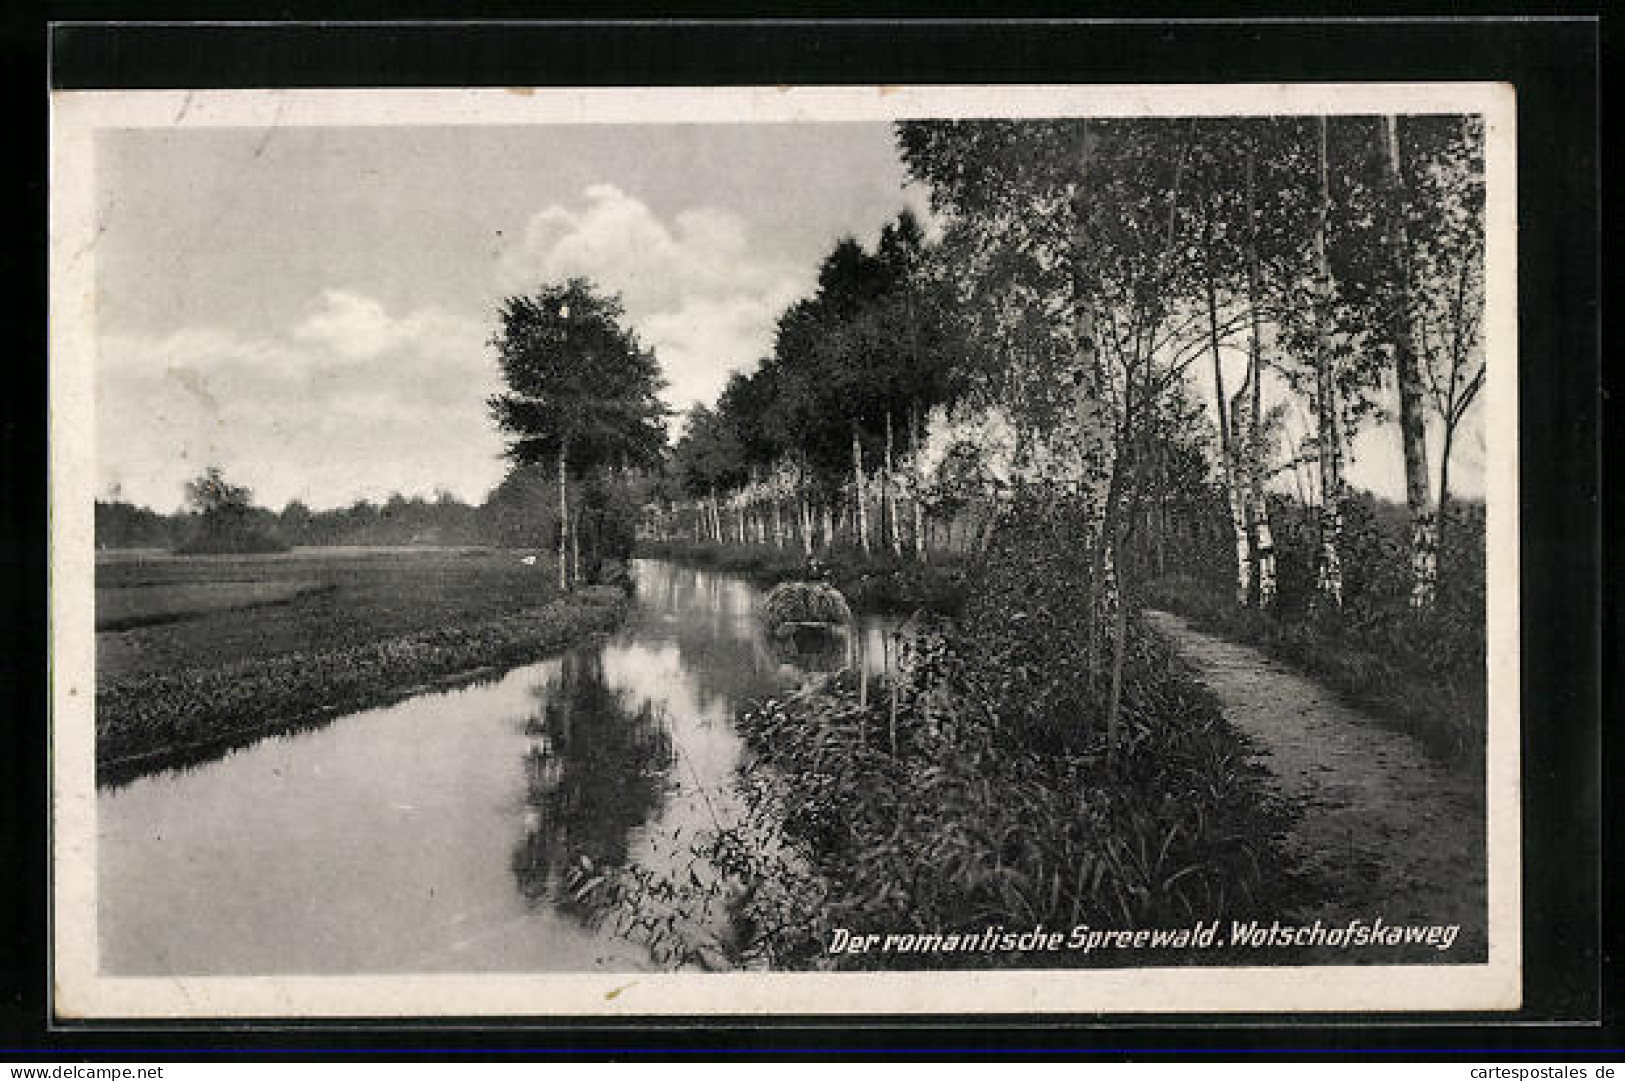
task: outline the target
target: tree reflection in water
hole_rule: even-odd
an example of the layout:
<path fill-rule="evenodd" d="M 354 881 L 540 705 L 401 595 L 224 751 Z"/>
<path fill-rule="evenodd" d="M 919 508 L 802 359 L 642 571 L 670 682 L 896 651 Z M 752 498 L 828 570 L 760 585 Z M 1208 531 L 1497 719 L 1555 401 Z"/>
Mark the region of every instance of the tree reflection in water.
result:
<path fill-rule="evenodd" d="M 523 758 L 527 781 L 525 834 L 512 860 L 520 892 L 532 904 L 546 902 L 581 917 L 585 915 L 566 887 L 570 868 L 586 858 L 595 865 L 621 866 L 626 861 L 631 832 L 656 817 L 665 793 L 667 773 L 674 760 L 672 742 L 662 711 L 647 699 L 635 706 L 626 691 L 610 687 L 606 680 L 601 649 L 594 646 L 564 654 L 557 675 L 533 690 L 538 710 L 525 722 L 530 744 Z"/>
<path fill-rule="evenodd" d="M 804 673 L 828 673 L 837 671 L 851 663 L 854 652 L 853 637 L 848 628 L 797 627 L 782 633 L 768 633 L 763 636 L 771 655 L 778 663 Z"/>

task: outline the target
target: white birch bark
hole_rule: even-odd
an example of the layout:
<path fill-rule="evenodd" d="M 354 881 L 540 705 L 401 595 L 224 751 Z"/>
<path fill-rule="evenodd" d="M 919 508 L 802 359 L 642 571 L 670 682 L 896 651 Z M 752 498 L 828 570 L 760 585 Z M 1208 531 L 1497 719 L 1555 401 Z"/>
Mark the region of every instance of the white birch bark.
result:
<path fill-rule="evenodd" d="M 1243 398 L 1238 395 L 1238 403 L 1245 403 L 1246 420 L 1238 430 L 1245 433 L 1245 445 L 1242 453 L 1251 523 L 1259 608 L 1266 611 L 1273 608 L 1277 593 L 1276 560 L 1264 486 L 1262 415 L 1263 338 L 1259 299 L 1261 287 L 1256 212 L 1255 155 L 1249 145 L 1245 168 L 1246 209 L 1248 220 L 1248 242 L 1249 370 Z"/>
<path fill-rule="evenodd" d="M 1330 210 L 1327 119 L 1321 116 L 1318 120 L 1318 144 L 1319 208 L 1314 240 L 1317 279 L 1314 291 L 1314 323 L 1316 344 L 1317 438 L 1321 491 L 1320 533 L 1316 572 L 1316 599 L 1339 610 L 1344 596 L 1341 557 L 1343 518 L 1342 440 L 1338 389 L 1334 369 L 1330 328 L 1332 283 L 1327 246 L 1327 229 Z"/>
<path fill-rule="evenodd" d="M 1390 313 L 1409 515 L 1412 577 L 1410 607 L 1423 610 L 1434 605 L 1437 577 L 1437 515 L 1431 496 L 1425 433 L 1426 411 L 1413 324 L 1408 233 L 1404 218 L 1404 186 L 1397 116 L 1386 116 L 1383 123 L 1385 173 L 1390 197 L 1388 238 L 1392 255 L 1392 271 L 1397 278 L 1394 310 Z"/>
<path fill-rule="evenodd" d="M 561 445 L 557 460 L 557 486 L 559 517 L 558 558 L 558 584 L 561 591 L 569 589 L 567 551 L 567 543 L 569 523 L 566 470 L 566 453 L 567 443 Z"/>
<path fill-rule="evenodd" d="M 902 549 L 893 472 L 893 427 L 891 414 L 888 408 L 885 423 L 885 442 L 882 508 L 886 523 L 889 545 L 894 557 L 901 558 Z"/>
<path fill-rule="evenodd" d="M 855 525 L 861 550 L 866 555 L 870 554 L 870 540 L 865 502 L 865 482 L 861 440 L 856 425 L 852 426 L 853 471 L 854 475 L 854 505 Z"/>

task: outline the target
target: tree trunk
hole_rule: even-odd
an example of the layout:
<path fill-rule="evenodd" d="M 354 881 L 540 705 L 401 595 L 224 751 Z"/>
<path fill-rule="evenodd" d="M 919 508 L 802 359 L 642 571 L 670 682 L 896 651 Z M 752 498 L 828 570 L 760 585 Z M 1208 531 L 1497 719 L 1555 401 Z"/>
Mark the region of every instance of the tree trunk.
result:
<path fill-rule="evenodd" d="M 1087 600 L 1089 627 L 1087 662 L 1093 682 L 1099 663 L 1098 634 L 1103 614 L 1116 600 L 1115 573 L 1109 573 L 1112 560 L 1104 552 L 1108 546 L 1107 523 L 1115 461 L 1112 426 L 1104 398 L 1105 383 L 1096 335 L 1094 281 L 1089 260 L 1092 256 L 1089 228 L 1092 134 L 1087 120 L 1082 122 L 1079 176 L 1072 189 L 1071 208 L 1073 213 L 1072 262 L 1073 323 L 1080 364 L 1075 380 L 1083 440 L 1085 517 L 1084 549 L 1091 553 L 1091 572 Z"/>
<path fill-rule="evenodd" d="M 1455 423 L 1447 417 L 1442 438 L 1440 475 L 1437 517 L 1437 541 L 1439 551 L 1445 550 L 1446 532 L 1448 525 L 1448 511 L 1450 494 L 1449 483 L 1451 454 L 1455 435 Z"/>
<path fill-rule="evenodd" d="M 856 423 L 852 427 L 852 442 L 854 481 L 854 513 L 860 548 L 865 556 L 870 555 L 870 543 L 867 514 L 865 507 L 865 482 L 861 441 Z"/>
<path fill-rule="evenodd" d="M 1245 509 L 1240 482 L 1237 475 L 1235 448 L 1227 408 L 1218 323 L 1217 287 L 1212 262 L 1211 202 L 1211 197 L 1204 202 L 1203 230 L 1205 290 L 1213 368 L 1222 472 L 1233 535 L 1232 539 L 1236 560 L 1236 594 L 1238 607 L 1247 607 L 1251 596 L 1251 556 Z"/>
<path fill-rule="evenodd" d="M 1330 317 L 1332 283 L 1327 246 L 1327 229 L 1330 210 L 1327 119 L 1321 116 L 1318 120 L 1318 144 L 1319 211 L 1314 236 L 1317 281 L 1314 293 L 1314 324 L 1316 343 L 1317 435 L 1321 496 L 1315 602 L 1341 610 L 1343 595 L 1341 548 L 1343 523 L 1342 506 L 1342 450 L 1338 396 L 1331 339 Z"/>
<path fill-rule="evenodd" d="M 834 539 L 834 514 L 832 506 L 829 502 L 825 502 L 821 508 L 823 549 L 827 552 L 833 547 Z"/>
<path fill-rule="evenodd" d="M 1249 387 L 1250 397 L 1243 454 L 1256 562 L 1255 573 L 1260 611 L 1273 608 L 1277 592 L 1276 560 L 1263 481 L 1262 380 L 1263 366 L 1262 322 L 1259 307 L 1261 285 L 1256 218 L 1255 151 L 1249 144 L 1245 164 L 1245 180 L 1248 246 L 1247 257 L 1249 320 Z"/>
<path fill-rule="evenodd" d="M 581 584 L 582 580 L 580 557 L 579 534 L 578 521 L 579 515 L 572 518 L 570 525 L 570 539 L 572 570 L 572 575 L 577 585 Z"/>
<path fill-rule="evenodd" d="M 889 544 L 894 557 L 901 558 L 902 549 L 893 472 L 893 428 L 891 412 L 888 408 L 885 420 L 885 446 L 883 504 L 883 512 L 886 519 Z"/>
<path fill-rule="evenodd" d="M 1449 482 L 1451 455 L 1455 433 L 1455 425 L 1447 420 L 1444 428 L 1441 452 L 1441 465 L 1439 490 L 1438 513 L 1441 527 L 1448 509 L 1448 502 L 1450 497 Z"/>
<path fill-rule="evenodd" d="M 1107 721 L 1107 762 L 1109 771 L 1115 770 L 1118 759 L 1120 719 L 1124 666 L 1126 650 L 1126 608 L 1117 596 L 1114 583 L 1113 595 L 1117 602 L 1112 613 L 1113 631 L 1113 649 Z M 1121 539 L 1121 525 L 1114 525 L 1112 539 L 1108 547 L 1108 565 L 1115 569 L 1119 564 Z"/>
<path fill-rule="evenodd" d="M 1431 609 L 1435 599 L 1437 575 L 1437 520 L 1431 497 L 1425 437 L 1425 406 L 1414 332 L 1408 234 L 1405 222 L 1404 186 L 1397 116 L 1384 117 L 1385 170 L 1389 197 L 1389 241 L 1396 286 L 1391 317 L 1391 333 L 1400 406 L 1400 416 L 1411 539 L 1411 608 Z"/>
<path fill-rule="evenodd" d="M 910 442 L 911 466 L 914 478 L 914 488 L 912 501 L 914 528 L 914 545 L 917 559 L 924 563 L 928 558 L 929 542 L 928 527 L 923 502 L 925 483 L 923 467 L 923 424 L 917 404 L 911 404 Z"/>
<path fill-rule="evenodd" d="M 990 505 L 977 541 L 977 549 L 979 553 L 986 553 L 990 548 L 996 529 L 999 511 L 998 502 L 994 502 Z"/>
<path fill-rule="evenodd" d="M 567 553 L 568 524 L 569 520 L 567 489 L 567 442 L 562 444 L 557 457 L 557 481 L 559 514 L 558 555 L 558 582 L 561 592 L 569 589 Z"/>

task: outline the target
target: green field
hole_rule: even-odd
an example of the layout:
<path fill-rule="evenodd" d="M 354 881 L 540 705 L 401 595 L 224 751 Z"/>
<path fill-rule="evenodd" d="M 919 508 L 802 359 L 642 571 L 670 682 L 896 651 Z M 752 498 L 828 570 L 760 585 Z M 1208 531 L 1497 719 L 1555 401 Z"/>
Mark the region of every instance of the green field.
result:
<path fill-rule="evenodd" d="M 96 595 L 96 630 L 122 631 L 140 627 L 198 618 L 215 613 L 289 602 L 303 595 L 327 588 L 321 582 L 310 580 L 287 581 L 245 581 L 134 585 L 99 588 Z"/>
<path fill-rule="evenodd" d="M 615 623 L 625 608 L 624 594 L 598 586 L 560 596 L 552 562 L 544 555 L 511 549 L 307 549 L 267 556 L 178 557 L 156 552 L 112 552 L 97 556 L 97 759 L 114 774 L 160 765 L 198 750 L 386 701 L 415 686 L 483 667 L 525 663 Z"/>
<path fill-rule="evenodd" d="M 466 548 L 313 548 L 275 555 L 179 557 L 157 552 L 115 552 L 98 555 L 96 578 L 98 632 L 111 622 L 121 633 L 98 633 L 98 674 L 104 678 L 207 667 L 251 658 L 351 646 L 545 604 L 558 594 L 551 563 L 544 553 L 529 567 L 520 560 L 530 552 Z"/>

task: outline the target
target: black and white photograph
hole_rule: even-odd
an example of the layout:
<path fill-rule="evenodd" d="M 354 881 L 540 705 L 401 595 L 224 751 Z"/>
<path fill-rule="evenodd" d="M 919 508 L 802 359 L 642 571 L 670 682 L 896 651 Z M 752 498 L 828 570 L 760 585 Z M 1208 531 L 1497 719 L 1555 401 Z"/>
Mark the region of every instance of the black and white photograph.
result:
<path fill-rule="evenodd" d="M 1514 1010 L 1521 1002 L 1514 89 L 1486 83 L 1172 86 L 960 86 L 57 92 L 52 99 L 51 337 L 53 998 L 64 1018 Z"/>

